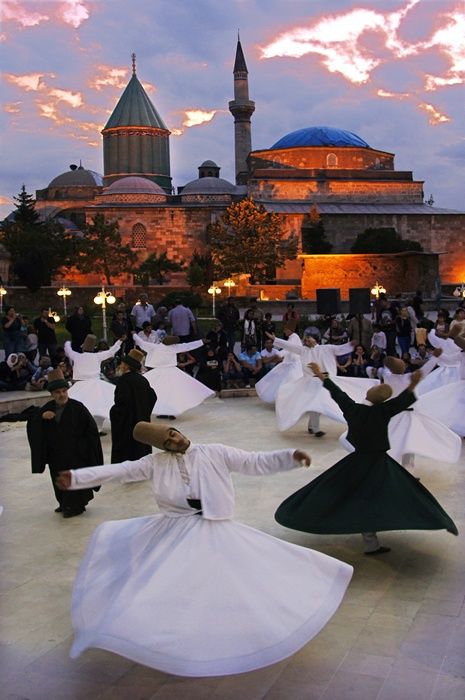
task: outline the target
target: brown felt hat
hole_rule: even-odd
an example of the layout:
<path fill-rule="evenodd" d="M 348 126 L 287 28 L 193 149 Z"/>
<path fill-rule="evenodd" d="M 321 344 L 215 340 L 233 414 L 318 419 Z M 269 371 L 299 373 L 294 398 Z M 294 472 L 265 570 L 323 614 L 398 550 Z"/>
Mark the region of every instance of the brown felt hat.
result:
<path fill-rule="evenodd" d="M 53 369 L 48 373 L 48 377 L 47 388 L 50 393 L 58 389 L 65 388 L 69 388 L 68 381 L 65 379 L 61 369 Z"/>
<path fill-rule="evenodd" d="M 130 350 L 127 354 L 122 357 L 121 361 L 127 365 L 132 369 L 137 370 L 141 369 L 142 364 L 145 356 L 144 353 L 134 348 Z"/>
<path fill-rule="evenodd" d="M 133 436 L 136 441 L 153 446 L 159 449 L 164 449 L 164 445 L 168 437 L 171 426 L 167 426 L 161 423 L 140 421 L 136 424 L 133 430 Z"/>
<path fill-rule="evenodd" d="M 456 324 L 451 328 L 449 332 L 449 336 L 450 338 L 455 340 L 455 338 L 461 334 L 463 330 L 462 326 L 458 324 Z"/>
<path fill-rule="evenodd" d="M 161 343 L 168 346 L 171 345 L 177 344 L 181 341 L 180 340 L 179 336 L 175 336 L 167 335 L 162 339 Z"/>
<path fill-rule="evenodd" d="M 373 404 L 381 403 L 389 399 L 392 395 L 392 389 L 389 385 L 385 384 L 381 384 L 371 387 L 367 392 L 366 399 Z"/>
<path fill-rule="evenodd" d="M 400 374 L 404 374 L 406 368 L 406 364 L 402 359 L 390 356 L 387 356 L 384 361 L 384 365 L 392 372 L 390 373 L 398 375 Z"/>
<path fill-rule="evenodd" d="M 465 337 L 460 335 L 459 335 L 454 338 L 454 342 L 460 349 L 465 350 Z"/>
<path fill-rule="evenodd" d="M 82 351 L 85 352 L 93 352 L 95 348 L 96 344 L 97 338 L 96 336 L 92 334 L 88 334 L 84 340 L 84 341 L 81 346 Z"/>

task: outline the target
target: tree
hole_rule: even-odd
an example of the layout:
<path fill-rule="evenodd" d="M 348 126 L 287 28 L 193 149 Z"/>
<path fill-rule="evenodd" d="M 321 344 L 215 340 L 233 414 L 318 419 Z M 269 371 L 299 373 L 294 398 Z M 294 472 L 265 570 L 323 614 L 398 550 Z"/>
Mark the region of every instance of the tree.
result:
<path fill-rule="evenodd" d="M 192 288 L 211 285 L 214 278 L 214 264 L 210 250 L 203 255 L 202 255 L 195 249 L 192 258 L 187 269 L 187 277 L 189 284 Z"/>
<path fill-rule="evenodd" d="M 145 261 L 137 268 L 134 271 L 137 281 L 144 286 L 148 286 L 151 280 L 155 280 L 157 285 L 163 285 L 166 280 L 166 273 L 170 271 L 176 272 L 183 270 L 183 264 L 169 259 L 165 250 L 159 256 L 155 253 L 151 253 Z"/>
<path fill-rule="evenodd" d="M 0 241 L 10 254 L 14 273 L 21 283 L 25 284 L 31 292 L 37 291 L 41 286 L 50 284 L 52 279 L 58 276 L 62 276 L 66 268 L 72 267 L 76 260 L 78 247 L 77 237 L 72 234 L 65 232 L 60 223 L 52 219 L 41 221 L 40 215 L 35 208 L 35 201 L 23 185 L 18 197 L 14 197 L 16 204 L 16 209 L 10 218 L 2 223 L 2 229 L 0 233 Z"/>
<path fill-rule="evenodd" d="M 293 235 L 286 239 L 282 237 L 279 215 L 272 213 L 268 213 L 262 205 L 257 206 L 251 198 L 246 198 L 241 201 L 230 205 L 219 221 L 209 225 L 207 233 L 217 276 L 226 276 L 239 272 L 249 274 L 252 282 L 263 282 L 270 277 L 274 277 L 276 267 L 281 267 L 289 259 L 295 258 L 297 251 L 297 238 Z"/>
<path fill-rule="evenodd" d="M 351 253 L 394 253 L 406 251 L 422 251 L 423 249 L 420 243 L 409 239 L 403 239 L 394 228 L 390 227 L 368 228 L 363 232 L 359 234 L 351 248 Z"/>
<path fill-rule="evenodd" d="M 317 206 L 313 203 L 308 216 L 302 227 L 302 252 L 308 254 L 322 254 L 329 253 L 333 247 L 331 243 L 327 240 L 323 223 Z"/>
<path fill-rule="evenodd" d="M 83 236 L 80 242 L 79 256 L 75 267 L 82 273 L 97 273 L 103 276 L 108 285 L 112 285 L 112 277 L 131 271 L 133 266 L 137 261 L 137 254 L 133 252 L 129 245 L 123 245 L 117 220 L 110 222 L 105 220 L 104 215 L 99 213 L 94 218 L 92 224 L 86 224 L 83 228 Z"/>

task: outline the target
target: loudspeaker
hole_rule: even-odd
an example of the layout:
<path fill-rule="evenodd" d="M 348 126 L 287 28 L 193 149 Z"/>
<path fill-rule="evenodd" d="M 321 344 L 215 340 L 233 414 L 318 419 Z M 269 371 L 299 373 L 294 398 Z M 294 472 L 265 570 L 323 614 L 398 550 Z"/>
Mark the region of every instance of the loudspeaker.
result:
<path fill-rule="evenodd" d="M 371 309 L 370 288 L 349 288 L 349 312 L 354 315 L 361 314 L 366 314 L 370 313 Z"/>
<path fill-rule="evenodd" d="M 317 314 L 321 315 L 332 316 L 340 313 L 340 289 L 336 288 L 329 288 L 325 289 L 316 289 Z"/>

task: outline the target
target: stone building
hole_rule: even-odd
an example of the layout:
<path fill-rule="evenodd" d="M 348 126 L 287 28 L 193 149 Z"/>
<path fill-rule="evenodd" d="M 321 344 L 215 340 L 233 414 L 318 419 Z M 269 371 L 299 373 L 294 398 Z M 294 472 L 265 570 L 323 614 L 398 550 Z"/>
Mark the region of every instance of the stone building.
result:
<path fill-rule="evenodd" d="M 102 132 L 104 172 L 102 176 L 79 165 L 53 179 L 48 186 L 36 192 L 37 208 L 46 214 L 70 221 L 77 229 L 101 211 L 107 219 L 118 221 L 123 240 L 136 250 L 141 262 L 152 252 L 159 254 L 165 251 L 171 260 L 188 262 L 194 251 L 203 252 L 206 246 L 206 228 L 232 203 L 248 195 L 281 217 L 283 237 L 295 233 L 300 237 L 312 206 L 317 206 L 328 239 L 333 245 L 332 253 L 348 253 L 357 234 L 370 227 L 394 227 L 401 236 L 419 241 L 426 252 L 439 253 L 439 271 L 442 283 L 458 283 L 465 278 L 465 213 L 430 206 L 424 202 L 423 182 L 414 178 L 411 171 L 396 171 L 393 154 L 372 147 L 353 132 L 322 126 L 303 128 L 283 136 L 269 149 L 252 150 L 251 118 L 256 105 L 249 97 L 248 72 L 241 44 L 238 39 L 234 68 L 234 99 L 228 105 L 234 118 L 236 184 L 220 178 L 220 167 L 212 160 L 203 160 L 196 179 L 174 190 L 171 184 L 168 130 L 137 77 L 134 54 L 132 77 Z M 276 271 L 277 284 L 300 284 L 303 261 L 295 259 Z M 100 281 L 97 277 L 77 275 L 66 278 L 74 284 L 94 284 Z M 184 273 L 173 273 L 171 283 L 185 284 Z M 118 282 L 132 285 L 132 275 L 129 270 Z"/>

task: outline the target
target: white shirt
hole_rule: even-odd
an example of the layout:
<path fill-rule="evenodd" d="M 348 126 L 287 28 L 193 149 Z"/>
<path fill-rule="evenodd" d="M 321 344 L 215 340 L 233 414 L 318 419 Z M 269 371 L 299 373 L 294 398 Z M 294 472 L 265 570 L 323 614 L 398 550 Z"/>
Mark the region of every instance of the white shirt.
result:
<path fill-rule="evenodd" d="M 317 344 L 312 348 L 302 345 L 299 346 L 292 342 L 277 338 L 274 341 L 277 347 L 281 347 L 290 352 L 300 355 L 303 373 L 313 376 L 313 372 L 308 366 L 309 362 L 314 362 L 318 364 L 322 372 L 326 372 L 331 376 L 337 376 L 337 369 L 336 356 L 345 355 L 353 351 L 353 343 L 349 342 L 342 345 L 330 345 L 332 344 L 320 345 Z"/>
<path fill-rule="evenodd" d="M 64 345 L 65 353 L 73 365 L 73 381 L 81 380 L 100 379 L 101 362 L 114 356 L 121 346 L 122 340 L 117 340 L 112 347 L 107 350 L 99 352 L 87 352 L 79 353 L 73 350 L 70 341 L 66 341 Z"/>
<path fill-rule="evenodd" d="M 141 328 L 143 323 L 146 321 L 152 322 L 155 312 L 153 305 L 149 304 L 143 305 L 139 302 L 134 305 L 131 311 L 131 315 L 135 318 L 136 327 Z"/>
<path fill-rule="evenodd" d="M 145 341 L 137 335 L 133 335 L 134 343 L 147 353 L 145 360 L 145 365 L 152 368 L 167 367 L 177 367 L 177 353 L 186 352 L 199 348 L 203 345 L 203 340 L 198 340 L 189 342 L 170 345 L 166 345 L 162 343 L 151 343 Z"/>

